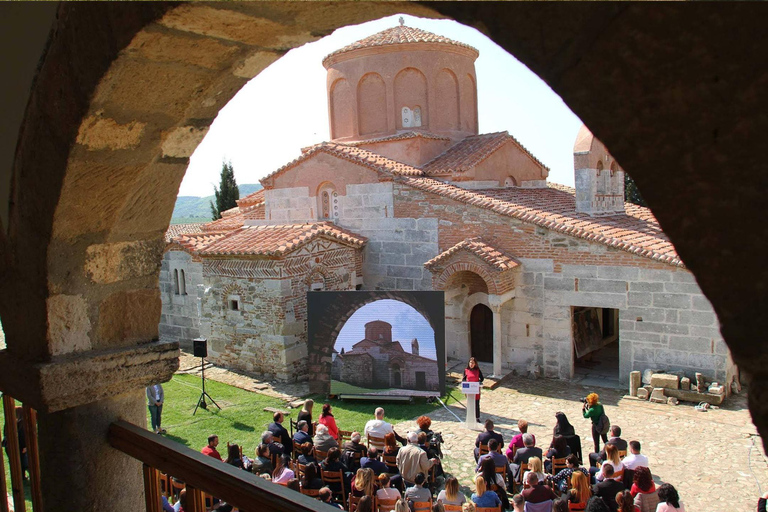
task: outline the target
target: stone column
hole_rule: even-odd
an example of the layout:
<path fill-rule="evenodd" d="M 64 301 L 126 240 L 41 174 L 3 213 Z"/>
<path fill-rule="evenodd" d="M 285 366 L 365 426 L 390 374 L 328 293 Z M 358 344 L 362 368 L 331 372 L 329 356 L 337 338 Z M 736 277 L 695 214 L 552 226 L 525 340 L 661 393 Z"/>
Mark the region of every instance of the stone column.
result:
<path fill-rule="evenodd" d="M 489 295 L 488 299 L 490 308 L 493 314 L 493 373 L 495 377 L 500 377 L 502 373 L 502 360 L 503 356 L 502 351 L 502 334 L 501 330 L 502 326 L 501 319 L 501 309 L 504 303 L 498 295 Z"/>

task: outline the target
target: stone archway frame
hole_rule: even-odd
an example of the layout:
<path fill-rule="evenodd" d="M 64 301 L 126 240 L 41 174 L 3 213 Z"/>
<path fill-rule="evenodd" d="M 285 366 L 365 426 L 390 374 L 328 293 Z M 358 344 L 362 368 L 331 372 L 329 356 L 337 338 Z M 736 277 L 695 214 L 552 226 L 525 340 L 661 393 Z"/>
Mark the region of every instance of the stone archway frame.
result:
<path fill-rule="evenodd" d="M 445 360 L 445 346 L 437 341 L 445 338 L 445 315 L 444 300 L 442 292 L 408 291 L 325 291 L 308 293 L 307 298 L 308 354 L 309 392 L 329 394 L 330 390 L 330 369 L 334 342 L 345 323 L 357 310 L 366 305 L 380 300 L 389 299 L 402 302 L 412 307 L 426 319 L 434 331 L 438 365 Z M 439 372 L 440 388 L 445 388 L 445 372 Z"/>

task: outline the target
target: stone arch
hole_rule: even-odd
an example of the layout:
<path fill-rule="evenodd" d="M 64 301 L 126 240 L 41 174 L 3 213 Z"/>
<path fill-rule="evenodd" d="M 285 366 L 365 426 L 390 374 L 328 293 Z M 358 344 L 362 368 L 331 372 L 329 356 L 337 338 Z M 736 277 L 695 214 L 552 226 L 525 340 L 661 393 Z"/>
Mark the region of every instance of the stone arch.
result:
<path fill-rule="evenodd" d="M 331 220 L 338 219 L 340 210 L 339 201 L 339 195 L 335 185 L 331 182 L 327 181 L 319 184 L 317 191 L 317 215 L 318 219 Z"/>
<path fill-rule="evenodd" d="M 512 176 L 507 176 L 504 180 L 503 186 L 507 188 L 512 187 L 517 187 L 518 185 L 517 180 Z"/>
<path fill-rule="evenodd" d="M 394 94 L 396 123 L 397 129 L 402 129 L 407 128 L 403 122 L 402 109 L 409 108 L 412 112 L 419 108 L 421 116 L 419 122 L 416 126 L 423 128 L 429 127 L 428 111 L 427 82 L 425 75 L 421 70 L 412 67 L 408 67 L 398 72 L 394 80 Z"/>
<path fill-rule="evenodd" d="M 331 139 L 335 139 L 354 136 L 354 99 L 351 88 L 347 80 L 343 78 L 339 78 L 332 84 L 329 97 L 330 109 Z"/>
<path fill-rule="evenodd" d="M 307 275 L 304 280 L 304 282 L 308 290 L 317 290 L 317 288 L 312 288 L 312 286 L 318 283 L 322 283 L 322 290 L 333 290 L 336 288 L 338 280 L 335 275 L 331 272 L 323 265 L 315 265 Z"/>
<path fill-rule="evenodd" d="M 382 77 L 377 73 L 368 73 L 361 78 L 358 84 L 357 95 L 358 126 L 360 135 L 370 135 L 387 131 L 386 85 Z"/>
<path fill-rule="evenodd" d="M 435 78 L 435 100 L 440 107 L 434 111 L 433 129 L 437 131 L 445 130 L 448 131 L 456 131 L 460 129 L 460 96 L 458 79 L 451 69 L 443 68 L 437 74 Z"/>
<path fill-rule="evenodd" d="M 492 294 L 498 294 L 496 281 L 491 274 L 486 268 L 479 264 L 474 262 L 455 262 L 445 268 L 433 282 L 434 289 L 445 290 L 451 276 L 455 273 L 465 271 L 473 272 L 482 278 L 487 286 L 487 293 Z"/>

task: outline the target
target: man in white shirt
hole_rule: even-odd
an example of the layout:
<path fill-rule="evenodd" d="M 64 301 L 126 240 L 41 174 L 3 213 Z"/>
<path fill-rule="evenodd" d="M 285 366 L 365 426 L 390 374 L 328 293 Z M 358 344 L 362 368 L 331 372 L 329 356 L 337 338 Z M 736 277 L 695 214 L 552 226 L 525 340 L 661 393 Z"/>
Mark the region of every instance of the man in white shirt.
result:
<path fill-rule="evenodd" d="M 633 470 L 639 467 L 649 467 L 649 462 L 647 457 L 641 454 L 641 444 L 637 441 L 629 441 L 629 448 L 631 453 L 621 461 L 626 469 Z"/>
<path fill-rule="evenodd" d="M 368 421 L 365 426 L 364 432 L 369 441 L 370 444 L 380 450 L 384 447 L 383 443 L 370 443 L 370 439 L 369 436 L 372 435 L 378 438 L 382 438 L 389 433 L 394 433 L 396 440 L 404 445 L 406 441 L 395 432 L 391 424 L 383 420 L 385 412 L 383 408 L 380 407 L 375 410 L 375 419 Z"/>

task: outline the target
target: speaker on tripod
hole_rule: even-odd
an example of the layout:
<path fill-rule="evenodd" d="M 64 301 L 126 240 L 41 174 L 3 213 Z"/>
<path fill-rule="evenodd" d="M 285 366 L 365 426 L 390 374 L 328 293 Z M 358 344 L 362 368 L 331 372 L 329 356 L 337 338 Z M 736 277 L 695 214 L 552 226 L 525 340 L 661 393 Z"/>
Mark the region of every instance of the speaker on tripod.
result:
<path fill-rule="evenodd" d="M 218 405 L 206 391 L 205 386 L 205 359 L 208 355 L 207 348 L 207 340 L 203 338 L 198 338 L 193 340 L 193 353 L 194 357 L 201 357 L 201 366 L 202 392 L 197 402 L 193 415 L 195 415 L 198 408 L 207 409 L 206 396 L 210 401 L 210 402 L 218 408 L 221 409 Z"/>

